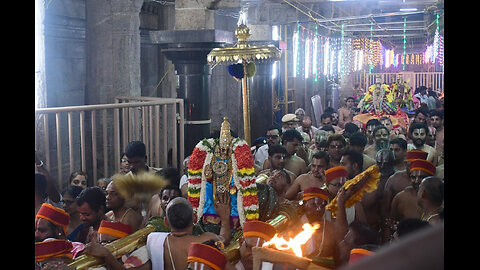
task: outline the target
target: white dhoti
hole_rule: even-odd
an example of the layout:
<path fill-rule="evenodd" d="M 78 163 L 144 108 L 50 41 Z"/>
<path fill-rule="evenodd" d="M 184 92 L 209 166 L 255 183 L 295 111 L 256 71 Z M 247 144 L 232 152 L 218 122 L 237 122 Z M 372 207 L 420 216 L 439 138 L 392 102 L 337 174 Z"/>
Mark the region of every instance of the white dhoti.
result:
<path fill-rule="evenodd" d="M 147 240 L 147 248 L 150 259 L 152 263 L 152 270 L 163 270 L 164 268 L 164 243 L 166 238 L 169 234 L 170 233 L 160 232 L 153 232 L 148 235 Z"/>

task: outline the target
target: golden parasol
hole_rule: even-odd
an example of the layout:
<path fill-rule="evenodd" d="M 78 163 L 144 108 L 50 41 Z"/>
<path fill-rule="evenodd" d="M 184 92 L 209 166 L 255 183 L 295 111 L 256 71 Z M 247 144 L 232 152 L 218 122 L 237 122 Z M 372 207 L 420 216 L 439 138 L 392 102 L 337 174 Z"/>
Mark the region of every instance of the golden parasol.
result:
<path fill-rule="evenodd" d="M 241 61 L 244 69 L 244 75 L 242 79 L 243 118 L 244 122 L 244 133 L 245 139 L 249 145 L 251 145 L 250 124 L 249 92 L 247 82 L 247 63 L 257 61 L 278 61 L 281 57 L 281 51 L 273 45 L 250 46 L 247 41 L 251 34 L 249 29 L 246 25 L 242 23 L 237 28 L 235 31 L 235 36 L 237 37 L 238 41 L 234 47 L 218 48 L 213 49 L 207 56 L 207 62 L 210 64 L 224 63 L 231 64 Z"/>

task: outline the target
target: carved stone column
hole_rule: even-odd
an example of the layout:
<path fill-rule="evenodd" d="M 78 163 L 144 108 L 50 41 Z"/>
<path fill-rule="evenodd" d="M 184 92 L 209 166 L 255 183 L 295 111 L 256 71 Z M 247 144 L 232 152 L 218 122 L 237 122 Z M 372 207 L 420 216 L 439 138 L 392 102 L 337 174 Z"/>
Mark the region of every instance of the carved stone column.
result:
<path fill-rule="evenodd" d="M 190 155 L 198 142 L 204 138 L 208 138 L 210 134 L 211 113 L 210 108 L 210 92 L 211 68 L 207 63 L 206 56 L 213 48 L 220 47 L 233 42 L 233 34 L 227 31 L 213 30 L 184 30 L 162 31 L 151 31 L 150 34 L 151 43 L 159 45 L 163 54 L 174 64 L 179 83 L 177 97 L 184 99 L 185 119 L 186 123 L 185 130 L 185 156 Z"/>
<path fill-rule="evenodd" d="M 144 0 L 114 0 L 108 1 L 90 0 L 86 0 L 86 24 L 87 56 L 87 80 L 86 98 L 87 104 L 106 103 L 114 103 L 114 97 L 119 95 L 132 96 L 140 96 L 141 92 L 140 85 L 140 30 L 139 32 L 140 21 L 139 14 Z"/>

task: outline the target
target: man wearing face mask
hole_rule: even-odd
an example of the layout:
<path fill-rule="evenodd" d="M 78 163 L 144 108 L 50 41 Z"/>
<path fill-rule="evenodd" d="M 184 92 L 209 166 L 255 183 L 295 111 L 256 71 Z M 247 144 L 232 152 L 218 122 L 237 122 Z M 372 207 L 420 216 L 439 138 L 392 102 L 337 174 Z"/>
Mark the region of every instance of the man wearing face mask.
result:
<path fill-rule="evenodd" d="M 434 147 L 430 146 L 426 144 L 427 137 L 429 133 L 429 130 L 427 125 L 423 123 L 415 123 L 410 126 L 409 131 L 409 135 L 413 143 L 407 145 L 407 150 L 420 150 L 428 153 L 427 160 L 431 162 L 436 166 L 437 164 L 437 153 Z"/>

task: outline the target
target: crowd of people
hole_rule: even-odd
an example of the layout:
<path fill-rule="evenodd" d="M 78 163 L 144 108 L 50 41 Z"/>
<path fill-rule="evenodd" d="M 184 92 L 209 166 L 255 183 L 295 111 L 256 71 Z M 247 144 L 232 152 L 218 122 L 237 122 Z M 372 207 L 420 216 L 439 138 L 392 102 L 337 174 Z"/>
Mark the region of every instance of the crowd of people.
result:
<path fill-rule="evenodd" d="M 206 171 L 207 166 L 200 164 L 202 180 L 213 174 L 214 183 L 223 179 L 231 180 L 230 188 L 223 192 L 208 185 L 195 183 L 194 165 L 188 167 L 190 156 L 186 158 L 184 164 L 185 171 L 180 172 L 174 168 L 154 168 L 148 166 L 145 145 L 139 141 L 130 142 L 121 156 L 119 172 L 112 177 L 99 179 L 96 186 L 87 186 L 88 178 L 86 172 L 76 171 L 70 175 L 69 186 L 60 193 L 56 188 L 53 180 L 36 153 L 35 192 L 35 268 L 40 269 L 75 269 L 68 264 L 83 254 L 101 259 L 101 265 L 90 266 L 89 269 L 253 269 L 253 247 L 260 247 L 277 234 L 285 237 L 295 235 L 305 223 L 322 225 L 302 248 L 304 256 L 312 260 L 319 269 L 331 269 L 353 264 L 402 239 L 443 223 L 444 173 L 444 141 L 443 106 L 438 106 L 429 110 L 429 104 L 424 103 L 412 113 L 408 129 L 394 124 L 388 116 L 370 120 L 365 124 L 353 120 L 358 99 L 350 97 L 345 100 L 345 106 L 336 110 L 328 107 L 320 118 L 321 126 L 313 127 L 311 118 L 300 108 L 293 114 L 283 115 L 282 126 L 268 126 L 264 137 L 257 138 L 249 147 L 252 169 L 243 170 L 231 162 L 226 154 L 212 161 L 213 167 Z M 167 180 L 167 185 L 149 199 L 147 204 L 132 203 L 118 192 L 114 180 L 123 175 L 138 175 L 145 172 L 158 175 Z M 120 256 L 115 256 L 107 245 L 141 230 L 153 220 L 158 223 L 156 232 L 149 233 L 145 245 Z M 278 215 L 278 210 L 283 204 L 294 208 L 298 218 L 289 221 L 287 228 L 281 230 L 268 222 Z M 254 178 L 267 180 L 258 183 L 247 191 L 235 187 L 232 166 L 240 174 L 244 172 Z M 255 197 L 259 217 L 247 218 L 253 212 L 237 213 L 237 198 L 242 198 L 244 208 L 246 195 L 259 192 Z M 203 214 L 192 203 L 197 195 L 193 193 L 195 185 L 204 189 L 200 194 L 206 200 Z M 235 241 L 239 242 L 237 256 L 223 251 Z M 233 139 L 232 156 L 238 157 L 236 151 L 242 147 L 241 141 Z M 220 175 L 221 166 L 226 166 L 227 177 Z M 216 153 L 223 150 L 221 143 Z"/>

